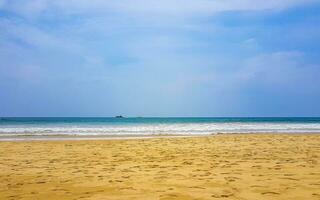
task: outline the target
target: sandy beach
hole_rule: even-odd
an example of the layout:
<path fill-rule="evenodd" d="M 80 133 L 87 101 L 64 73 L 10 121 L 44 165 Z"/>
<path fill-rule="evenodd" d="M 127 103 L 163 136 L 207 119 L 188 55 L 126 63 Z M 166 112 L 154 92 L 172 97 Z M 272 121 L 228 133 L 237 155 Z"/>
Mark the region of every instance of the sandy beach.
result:
<path fill-rule="evenodd" d="M 110 199 L 114 200 L 123 199 L 179 199 L 183 200 L 194 199 L 202 200 L 207 199 L 309 199 L 320 199 L 320 134 L 231 134 L 202 137 L 174 138 L 157 138 L 122 140 L 42 141 L 0 142 L 0 199 L 33 199 Z"/>

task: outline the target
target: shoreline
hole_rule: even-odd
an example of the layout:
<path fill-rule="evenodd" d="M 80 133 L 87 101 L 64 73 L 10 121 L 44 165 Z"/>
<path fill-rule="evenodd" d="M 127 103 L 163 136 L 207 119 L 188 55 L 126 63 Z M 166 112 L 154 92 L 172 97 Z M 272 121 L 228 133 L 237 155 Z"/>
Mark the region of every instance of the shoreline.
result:
<path fill-rule="evenodd" d="M 146 139 L 169 138 L 189 138 L 206 137 L 210 137 L 222 135 L 279 135 L 315 135 L 320 134 L 320 132 L 257 132 L 239 133 L 233 132 L 235 133 L 223 133 L 201 134 L 183 134 L 185 135 L 179 134 L 166 134 L 168 135 L 163 134 L 143 135 L 138 135 L 140 134 L 134 135 L 45 135 L 29 136 L 31 135 L 25 136 L 6 136 L 0 137 L 0 142 L 17 142 L 40 141 L 78 141 L 111 140 L 135 140 Z"/>

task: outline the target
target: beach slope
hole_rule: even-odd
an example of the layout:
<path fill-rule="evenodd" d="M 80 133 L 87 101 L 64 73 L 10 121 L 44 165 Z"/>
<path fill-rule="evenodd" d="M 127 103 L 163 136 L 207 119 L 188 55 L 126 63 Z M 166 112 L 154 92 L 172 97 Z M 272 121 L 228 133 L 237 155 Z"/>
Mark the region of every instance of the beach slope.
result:
<path fill-rule="evenodd" d="M 204 200 L 209 199 L 290 199 L 294 200 L 301 199 L 315 200 L 320 198 L 320 134 L 230 134 L 204 137 L 174 138 L 163 138 L 124 140 L 62 141 L 36 141 L 14 142 L 0 142 L 0 199 L 47 199 L 105 199 L 119 200 L 136 199 L 181 199 L 185 200 L 192 199 Z"/>

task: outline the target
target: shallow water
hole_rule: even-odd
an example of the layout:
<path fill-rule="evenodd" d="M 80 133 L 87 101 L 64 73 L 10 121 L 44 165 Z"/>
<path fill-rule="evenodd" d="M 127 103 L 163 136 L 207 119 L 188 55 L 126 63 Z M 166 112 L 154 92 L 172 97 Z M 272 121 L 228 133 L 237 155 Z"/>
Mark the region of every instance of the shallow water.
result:
<path fill-rule="evenodd" d="M 204 135 L 222 133 L 266 133 L 270 132 L 274 133 L 278 132 L 285 133 L 306 133 L 310 132 L 315 133 L 320 133 L 320 118 L 143 118 L 135 118 L 0 118 L 0 137 L 17 136 L 36 136 L 69 135 L 79 135 L 83 136 L 98 135 L 108 136 L 115 135 L 192 135 Z"/>

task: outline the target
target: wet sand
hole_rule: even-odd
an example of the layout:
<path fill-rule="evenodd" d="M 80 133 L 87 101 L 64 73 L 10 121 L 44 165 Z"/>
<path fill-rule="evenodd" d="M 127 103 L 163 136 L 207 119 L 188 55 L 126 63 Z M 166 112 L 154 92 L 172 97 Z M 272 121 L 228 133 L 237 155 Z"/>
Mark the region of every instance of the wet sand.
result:
<path fill-rule="evenodd" d="M 296 134 L 292 135 L 280 134 L 232 134 L 203 137 L 173 138 L 157 138 L 122 140 L 41 141 L 0 142 L 0 199 L 31 199 L 107 199 L 117 200 L 138 199 L 179 199 L 183 200 L 194 199 L 271 199 L 309 199 L 320 199 L 320 134 Z"/>

